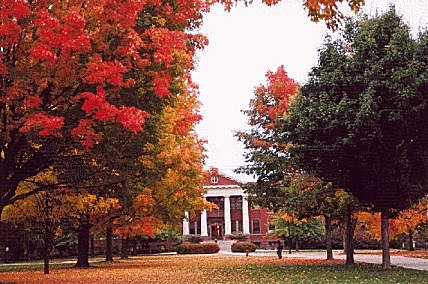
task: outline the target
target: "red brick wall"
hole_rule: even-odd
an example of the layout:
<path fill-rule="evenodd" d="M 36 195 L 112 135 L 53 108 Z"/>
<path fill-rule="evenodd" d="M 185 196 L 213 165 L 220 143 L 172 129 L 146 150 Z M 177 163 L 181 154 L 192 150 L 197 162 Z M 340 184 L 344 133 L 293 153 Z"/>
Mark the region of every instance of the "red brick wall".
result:
<path fill-rule="evenodd" d="M 264 235 L 268 233 L 268 228 L 269 220 L 270 220 L 273 213 L 269 210 L 265 208 L 257 209 L 250 208 L 249 212 L 250 226 L 250 235 L 252 232 L 252 224 L 254 219 L 258 219 L 260 223 L 260 235 Z"/>

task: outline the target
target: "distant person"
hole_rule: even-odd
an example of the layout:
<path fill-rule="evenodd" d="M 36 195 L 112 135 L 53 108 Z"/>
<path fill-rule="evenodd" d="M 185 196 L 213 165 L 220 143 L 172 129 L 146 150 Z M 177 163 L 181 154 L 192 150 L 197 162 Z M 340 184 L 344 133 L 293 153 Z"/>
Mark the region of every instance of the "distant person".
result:
<path fill-rule="evenodd" d="M 282 259 L 282 255 L 283 245 L 281 241 L 279 239 L 277 242 L 277 254 L 279 259 Z"/>

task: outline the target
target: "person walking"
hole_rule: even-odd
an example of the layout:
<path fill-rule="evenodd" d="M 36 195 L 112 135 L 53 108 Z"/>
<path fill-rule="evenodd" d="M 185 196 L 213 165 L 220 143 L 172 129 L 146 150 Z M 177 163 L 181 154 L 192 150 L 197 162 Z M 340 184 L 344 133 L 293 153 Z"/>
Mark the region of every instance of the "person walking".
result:
<path fill-rule="evenodd" d="M 277 242 L 277 254 L 279 259 L 282 259 L 282 255 L 283 245 L 281 241 L 279 239 Z"/>

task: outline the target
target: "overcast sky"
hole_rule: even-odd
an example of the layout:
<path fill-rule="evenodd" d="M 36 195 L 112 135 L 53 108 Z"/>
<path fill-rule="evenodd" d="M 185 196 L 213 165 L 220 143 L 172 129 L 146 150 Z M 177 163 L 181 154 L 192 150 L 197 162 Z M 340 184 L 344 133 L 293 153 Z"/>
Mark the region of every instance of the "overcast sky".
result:
<path fill-rule="evenodd" d="M 273 7 L 267 7 L 258 3 L 245 7 L 241 5 L 226 13 L 220 5 L 215 6 L 205 17 L 201 32 L 208 36 L 209 44 L 198 56 L 197 68 L 192 77 L 200 86 L 201 113 L 204 120 L 196 127 L 200 137 L 208 141 L 206 145 L 207 151 L 206 167 L 216 166 L 222 172 L 241 181 L 250 181 L 251 177 L 236 174 L 232 171 L 244 163 L 243 155 L 244 151 L 243 146 L 234 136 L 234 131 L 246 129 L 246 118 L 240 111 L 248 108 L 249 101 L 253 95 L 254 87 L 265 83 L 264 74 L 269 70 L 275 70 L 283 64 L 290 77 L 303 84 L 311 67 L 317 64 L 318 52 L 328 31 L 323 23 L 314 23 L 310 21 L 299 0 L 283 0 L 281 4 Z M 390 3 L 394 3 L 399 14 L 403 16 L 405 22 L 412 26 L 416 34 L 418 27 L 428 27 L 428 0 L 366 0 L 365 12 L 371 14 L 387 10 Z"/>

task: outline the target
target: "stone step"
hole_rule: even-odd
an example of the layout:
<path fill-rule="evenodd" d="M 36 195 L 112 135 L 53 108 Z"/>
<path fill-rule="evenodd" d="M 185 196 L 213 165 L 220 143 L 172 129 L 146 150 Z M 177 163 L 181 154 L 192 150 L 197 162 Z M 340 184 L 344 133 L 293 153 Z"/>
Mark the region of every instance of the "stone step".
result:
<path fill-rule="evenodd" d="M 220 251 L 231 251 L 231 248 L 232 244 L 236 242 L 236 240 L 216 240 L 218 241 L 212 240 L 207 240 L 206 243 L 217 243 L 219 245 L 220 249 Z"/>

